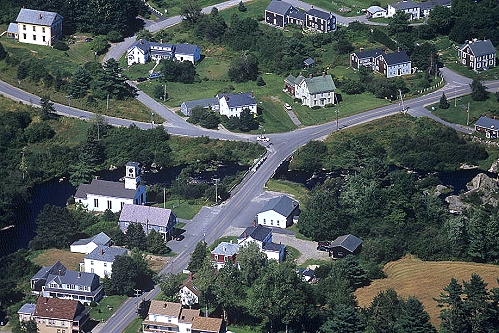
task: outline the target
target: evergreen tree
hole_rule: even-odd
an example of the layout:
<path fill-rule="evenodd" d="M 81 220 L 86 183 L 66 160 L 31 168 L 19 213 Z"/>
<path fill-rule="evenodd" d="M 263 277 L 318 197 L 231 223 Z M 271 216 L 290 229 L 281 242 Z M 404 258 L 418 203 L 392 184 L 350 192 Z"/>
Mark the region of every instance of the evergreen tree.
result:
<path fill-rule="evenodd" d="M 84 97 L 87 93 L 90 87 L 90 83 L 92 79 L 91 73 L 83 67 L 79 67 L 73 75 L 71 82 L 68 88 L 68 94 L 75 98 L 80 98 Z"/>
<path fill-rule="evenodd" d="M 191 259 L 188 265 L 187 269 L 193 273 L 198 271 L 202 266 L 204 261 L 208 254 L 208 250 L 206 242 L 202 241 L 201 241 L 196 244 L 196 247 L 191 255 Z"/>
<path fill-rule="evenodd" d="M 54 104 L 50 100 L 50 96 L 46 95 L 41 97 L 40 101 L 41 109 L 41 113 L 40 118 L 43 120 L 47 120 L 52 118 L 55 112 Z"/>
<path fill-rule="evenodd" d="M 238 10 L 241 12 L 243 12 L 247 11 L 247 9 L 244 4 L 243 1 L 240 1 L 238 6 Z"/>
<path fill-rule="evenodd" d="M 395 333 L 396 331 L 397 321 L 403 311 L 403 300 L 401 300 L 393 289 L 389 289 L 379 293 L 374 298 L 371 304 L 365 312 L 367 320 L 367 331 L 374 333 Z"/>
<path fill-rule="evenodd" d="M 258 76 L 256 83 L 257 83 L 257 86 L 265 86 L 266 84 L 266 83 L 263 78 L 262 76 Z"/>
<path fill-rule="evenodd" d="M 150 252 L 156 255 L 164 255 L 170 252 L 165 240 L 164 240 L 162 235 L 158 232 L 156 230 L 152 229 L 149 233 L 147 237 L 147 248 L 148 252 Z"/>
<path fill-rule="evenodd" d="M 473 100 L 476 101 L 485 101 L 488 97 L 488 93 L 485 86 L 484 86 L 480 80 L 476 79 L 474 79 L 470 85 L 472 91 L 471 95 Z"/>
<path fill-rule="evenodd" d="M 396 331 L 400 333 L 436 333 L 437 331 L 430 322 L 430 318 L 427 312 L 425 311 L 424 306 L 416 297 L 410 296 L 404 304 L 404 308 L 400 317 L 398 318 L 396 326 Z"/>
<path fill-rule="evenodd" d="M 464 300 L 464 305 L 471 327 L 471 332 L 490 332 L 492 327 L 491 326 L 490 317 L 492 313 L 491 308 L 489 295 L 486 288 L 487 284 L 483 280 L 477 273 L 473 273 L 469 282 L 464 281 L 463 295 L 465 295 Z"/>
<path fill-rule="evenodd" d="M 258 129 L 259 124 L 255 116 L 250 110 L 246 108 L 247 109 L 243 109 L 239 116 L 240 120 L 240 125 L 239 129 L 244 132 L 249 132 L 247 131 Z"/>
<path fill-rule="evenodd" d="M 363 333 L 365 326 L 361 317 L 355 307 L 341 304 L 334 308 L 332 315 L 320 328 L 320 333 Z"/>
<path fill-rule="evenodd" d="M 4 48 L 2 44 L 0 42 L 0 61 L 5 59 L 7 56 L 8 55 Z"/>
<path fill-rule="evenodd" d="M 128 249 L 132 249 L 136 248 L 140 250 L 146 250 L 147 246 L 147 238 L 145 233 L 140 223 L 130 223 L 127 228 L 126 233 L 126 242 Z"/>
<path fill-rule="evenodd" d="M 443 288 L 446 293 L 441 293 L 438 299 L 434 299 L 444 308 L 441 310 L 439 318 L 441 319 L 440 331 L 444 333 L 463 333 L 470 332 L 470 325 L 466 315 L 465 307 L 462 298 L 463 291 L 462 287 L 455 278 L 451 278 L 450 284 Z"/>
<path fill-rule="evenodd" d="M 444 109 L 448 109 L 450 106 L 450 104 L 447 99 L 445 93 L 443 92 L 439 102 L 439 108 Z"/>

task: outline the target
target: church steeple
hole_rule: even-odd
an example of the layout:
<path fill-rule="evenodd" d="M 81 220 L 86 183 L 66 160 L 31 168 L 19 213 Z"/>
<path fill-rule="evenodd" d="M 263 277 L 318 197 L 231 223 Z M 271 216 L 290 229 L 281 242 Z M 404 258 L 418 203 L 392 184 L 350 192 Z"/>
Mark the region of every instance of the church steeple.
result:
<path fill-rule="evenodd" d="M 140 171 L 139 164 L 136 162 L 128 162 L 125 167 L 125 188 L 127 189 L 131 189 L 136 190 L 140 182 Z"/>

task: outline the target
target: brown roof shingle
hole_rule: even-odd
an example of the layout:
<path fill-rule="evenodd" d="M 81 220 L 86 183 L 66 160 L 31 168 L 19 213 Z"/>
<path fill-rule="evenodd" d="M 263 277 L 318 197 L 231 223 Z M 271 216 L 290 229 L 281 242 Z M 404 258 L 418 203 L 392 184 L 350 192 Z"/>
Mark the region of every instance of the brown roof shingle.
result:
<path fill-rule="evenodd" d="M 39 297 L 37 302 L 34 314 L 35 317 L 39 317 L 57 319 L 69 320 L 73 320 L 79 312 L 81 312 L 84 308 L 79 301 L 73 300 L 53 298 Z"/>
<path fill-rule="evenodd" d="M 220 331 L 222 327 L 223 320 L 220 318 L 198 317 L 195 317 L 192 324 L 192 330 L 194 331 L 213 332 L 220 332 Z"/>
<path fill-rule="evenodd" d="M 200 313 L 200 310 L 188 309 L 182 309 L 182 311 L 179 318 L 179 322 L 188 323 L 192 323 L 194 319 L 194 318 L 199 317 Z"/>
<path fill-rule="evenodd" d="M 149 310 L 149 314 L 157 314 L 174 317 L 179 317 L 182 307 L 180 303 L 176 303 L 156 300 L 152 300 L 150 306 Z"/>

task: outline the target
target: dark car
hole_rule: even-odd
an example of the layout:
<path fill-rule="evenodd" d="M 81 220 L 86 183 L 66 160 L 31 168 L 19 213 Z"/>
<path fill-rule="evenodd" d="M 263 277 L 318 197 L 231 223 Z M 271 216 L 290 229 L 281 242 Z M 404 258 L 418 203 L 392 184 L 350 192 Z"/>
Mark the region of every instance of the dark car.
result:
<path fill-rule="evenodd" d="M 175 235 L 175 240 L 178 241 L 180 241 L 184 239 L 186 237 L 182 235 L 177 235 L 176 237 Z"/>
<path fill-rule="evenodd" d="M 147 80 L 145 77 L 139 77 L 135 80 L 138 82 L 143 82 Z"/>
<path fill-rule="evenodd" d="M 317 248 L 318 251 L 329 251 L 329 247 L 321 245 L 320 244 Z"/>
<path fill-rule="evenodd" d="M 90 42 L 94 39 L 87 37 L 89 38 L 85 38 L 85 42 Z"/>
<path fill-rule="evenodd" d="M 162 73 L 158 73 L 156 72 L 154 73 L 150 73 L 148 77 L 149 79 L 153 79 L 158 78 L 162 76 Z"/>
<path fill-rule="evenodd" d="M 330 242 L 318 242 L 318 246 L 330 247 L 328 246 L 330 246 Z"/>

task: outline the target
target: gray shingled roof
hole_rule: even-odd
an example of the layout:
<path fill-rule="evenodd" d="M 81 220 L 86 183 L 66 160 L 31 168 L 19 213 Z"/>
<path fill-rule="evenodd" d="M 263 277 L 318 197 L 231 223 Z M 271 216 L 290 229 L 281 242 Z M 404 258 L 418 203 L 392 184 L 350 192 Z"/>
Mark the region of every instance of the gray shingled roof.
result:
<path fill-rule="evenodd" d="M 123 255 L 127 254 L 128 251 L 126 249 L 118 247 L 98 246 L 98 247 L 85 257 L 85 259 L 104 261 L 109 262 L 113 262 L 115 257 L 119 255 Z"/>
<path fill-rule="evenodd" d="M 99 277 L 94 273 L 80 272 L 68 270 L 62 275 L 50 275 L 47 279 L 46 285 L 49 285 L 51 281 L 55 281 L 58 284 L 70 284 L 86 286 L 92 286 L 94 280 L 99 281 Z"/>
<path fill-rule="evenodd" d="M 306 15 L 306 13 L 302 11 L 298 10 L 293 7 L 290 11 L 288 15 L 289 15 L 289 17 L 303 21 L 305 21 Z"/>
<path fill-rule="evenodd" d="M 70 245 L 85 245 L 91 243 L 89 242 L 93 242 L 98 245 L 107 245 L 107 243 L 111 240 L 109 236 L 108 236 L 103 232 L 100 233 L 92 237 L 83 239 L 79 239 Z"/>
<path fill-rule="evenodd" d="M 217 94 L 218 98 L 227 97 L 228 97 L 227 104 L 230 108 L 234 108 L 248 106 L 255 105 L 257 104 L 255 99 L 253 95 L 253 93 L 241 93 L 237 94 Z"/>
<path fill-rule="evenodd" d="M 271 242 L 264 242 L 262 245 L 262 249 L 263 251 L 280 252 L 284 247 L 284 245 Z"/>
<path fill-rule="evenodd" d="M 381 49 L 372 49 L 374 50 L 369 50 L 355 53 L 356 55 L 359 59 L 372 58 L 376 57 L 379 55 L 384 53 L 385 52 Z"/>
<path fill-rule="evenodd" d="M 200 106 L 204 108 L 207 107 L 214 106 L 218 106 L 219 104 L 219 99 L 215 97 L 211 98 L 209 98 L 198 100 L 182 102 L 190 110 L 196 106 Z"/>
<path fill-rule="evenodd" d="M 287 196 L 283 195 L 269 200 L 267 203 L 260 212 L 260 213 L 268 211 L 274 211 L 288 218 L 299 205 L 298 201 L 292 199 Z"/>
<path fill-rule="evenodd" d="M 167 227 L 170 217 L 173 213 L 172 210 L 158 207 L 146 206 L 130 204 L 125 204 L 122 208 L 120 216 L 119 221 L 128 222 L 136 222 L 144 224 L 147 222 L 150 225 Z"/>
<path fill-rule="evenodd" d="M 292 6 L 292 5 L 286 2 L 278 0 L 272 0 L 268 6 L 267 5 L 266 11 L 267 11 L 282 15 L 285 15 Z"/>
<path fill-rule="evenodd" d="M 379 12 L 386 12 L 386 9 L 379 6 L 371 6 L 367 8 L 367 12 L 371 13 L 372 14 Z"/>
<path fill-rule="evenodd" d="M 15 23 L 10 23 L 7 30 L 8 33 L 13 33 L 17 34 L 18 32 L 18 25 Z"/>
<path fill-rule="evenodd" d="M 304 64 L 308 66 L 309 66 L 315 63 L 315 62 L 312 58 L 308 58 L 304 60 Z"/>
<path fill-rule="evenodd" d="M 475 125 L 481 127 L 491 129 L 499 130 L 499 120 L 494 119 L 482 116 L 476 121 Z"/>
<path fill-rule="evenodd" d="M 62 19 L 62 16 L 54 12 L 52 12 L 37 10 L 22 8 L 19 13 L 15 22 L 33 24 L 47 26 L 51 26 L 53 22 L 59 19 Z"/>
<path fill-rule="evenodd" d="M 150 48 L 148 40 L 140 39 L 136 41 L 128 48 L 128 51 L 130 51 L 136 47 L 140 49 L 145 53 L 149 51 Z"/>
<path fill-rule="evenodd" d="M 331 247 L 336 247 L 338 246 L 343 248 L 351 252 L 353 252 L 363 243 L 360 239 L 355 236 L 354 236 L 350 234 L 347 235 L 339 236 L 331 243 Z"/>
<path fill-rule="evenodd" d="M 478 57 L 495 53 L 497 52 L 491 41 L 487 39 L 488 40 L 478 40 L 473 42 L 469 44 L 465 44 L 460 48 L 461 50 L 465 48 L 465 47 L 469 45 L 469 46 L 472 51 L 474 56 Z"/>
<path fill-rule="evenodd" d="M 24 303 L 21 308 L 16 312 L 19 314 L 28 314 L 33 315 L 35 311 L 36 305 L 37 304 L 29 303 Z"/>
<path fill-rule="evenodd" d="M 333 14 L 329 13 L 313 8 L 312 8 L 306 13 L 312 16 L 320 18 L 324 20 L 328 20 L 332 15 Z"/>
<path fill-rule="evenodd" d="M 56 263 L 51 266 L 46 266 L 41 268 L 32 278 L 33 280 L 44 279 L 51 275 L 65 274 L 66 270 L 67 270 L 65 266 L 59 261 L 56 262 Z"/>
<path fill-rule="evenodd" d="M 246 237 L 250 237 L 261 242 L 263 242 L 267 236 L 271 233 L 272 233 L 272 229 L 269 228 L 259 224 L 255 227 L 247 227 L 243 233 L 237 238 L 240 239 L 245 239 Z"/>
<path fill-rule="evenodd" d="M 440 6 L 447 7 L 451 6 L 451 0 L 430 0 L 428 1 L 422 1 L 420 4 L 421 9 L 424 10 L 432 9 L 437 6 Z"/>
<path fill-rule="evenodd" d="M 322 75 L 324 76 L 319 76 L 311 78 L 304 78 L 304 80 L 310 94 L 315 94 L 325 92 L 334 91 L 336 88 L 333 80 L 331 75 Z"/>
<path fill-rule="evenodd" d="M 397 64 L 410 62 L 410 60 L 406 52 L 404 51 L 398 51 L 400 52 L 396 52 L 387 54 L 382 54 L 383 58 L 384 58 L 387 65 L 395 65 Z"/>
<path fill-rule="evenodd" d="M 405 0 L 403 1 L 395 2 L 390 4 L 390 6 L 391 6 L 398 10 L 403 10 L 420 7 L 420 5 L 413 2 L 409 0 Z"/>
<path fill-rule="evenodd" d="M 87 199 L 87 194 L 91 194 L 110 197 L 120 198 L 124 198 L 133 199 L 138 191 L 131 189 L 126 189 L 123 183 L 119 182 L 106 181 L 97 179 L 93 179 L 91 184 L 81 184 L 78 188 L 74 196 L 76 198 Z"/>
<path fill-rule="evenodd" d="M 239 247 L 239 246 L 240 245 L 226 242 L 221 242 L 221 243 L 217 245 L 217 247 L 210 253 L 217 255 L 233 256 L 234 254 L 238 253 Z"/>
<path fill-rule="evenodd" d="M 200 48 L 196 45 L 192 44 L 178 44 L 176 45 L 175 54 L 177 54 L 194 55 L 197 49 L 199 49 Z"/>

